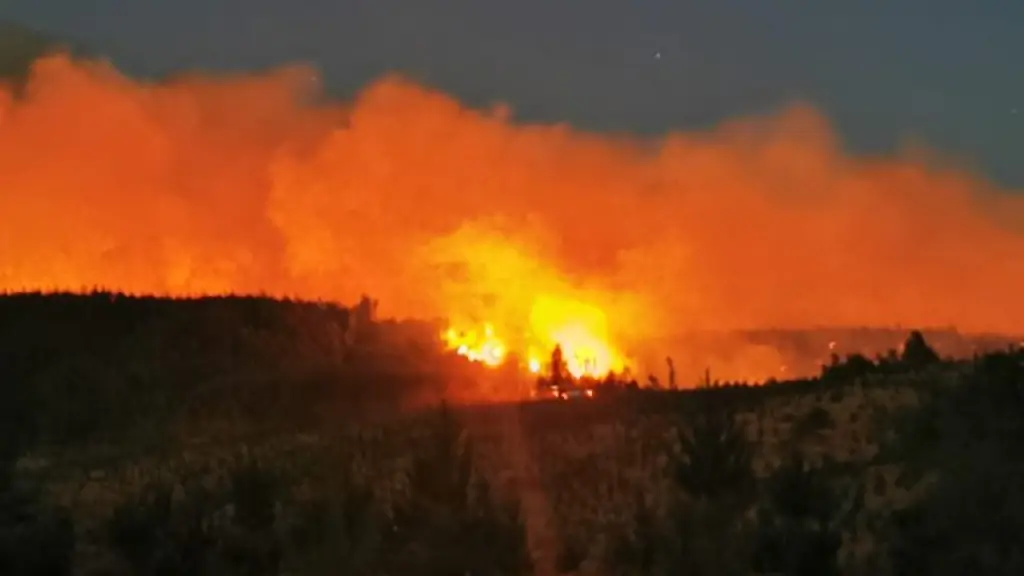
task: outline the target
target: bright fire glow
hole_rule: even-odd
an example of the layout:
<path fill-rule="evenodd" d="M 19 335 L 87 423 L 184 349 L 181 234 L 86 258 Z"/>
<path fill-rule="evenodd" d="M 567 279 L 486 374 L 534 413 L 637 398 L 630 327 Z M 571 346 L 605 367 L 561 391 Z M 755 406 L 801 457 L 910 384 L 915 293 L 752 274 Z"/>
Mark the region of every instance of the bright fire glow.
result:
<path fill-rule="evenodd" d="M 626 347 L 634 374 L 665 376 L 665 355 L 673 355 L 680 386 L 701 380 L 709 363 L 720 380 L 752 379 L 809 374 L 772 346 L 751 343 L 735 330 L 837 326 L 955 326 L 963 332 L 1017 333 L 1024 324 L 1019 288 L 1024 285 L 1024 196 L 916 146 L 891 156 L 846 154 L 842 136 L 811 106 L 797 103 L 765 116 L 726 119 L 708 130 L 647 137 L 582 132 L 567 124 L 518 122 L 508 110 L 469 108 L 451 96 L 397 76 L 378 78 L 347 103 L 335 100 L 318 85 L 314 69 L 298 66 L 251 74 L 175 74 L 164 81 L 137 81 L 104 64 L 53 56 L 36 61 L 22 90 L 0 85 L 0 291 L 107 288 L 131 293 L 182 296 L 256 293 L 354 304 L 365 293 L 380 301 L 380 318 L 447 318 L 455 330 L 472 330 L 455 347 L 491 364 L 514 358 L 536 373 L 545 373 L 553 343 L 562 343 L 571 370 L 596 372 L 618 365 Z M 683 333 L 726 332 L 716 344 L 694 349 Z M 593 305 L 607 316 L 607 327 L 581 304 Z"/>
<path fill-rule="evenodd" d="M 573 300 L 544 296 L 536 299 L 530 311 L 528 333 L 522 340 L 511 345 L 525 359 L 524 366 L 530 373 L 537 374 L 544 370 L 556 345 L 561 347 L 568 372 L 577 379 L 584 376 L 600 378 L 611 372 L 619 373 L 626 367 L 625 357 L 610 342 L 605 315 L 598 308 Z M 447 346 L 466 358 L 492 366 L 501 365 L 506 359 L 509 345 L 496 333 L 493 324 L 487 323 L 481 329 L 471 328 L 465 329 L 449 328 L 443 336 Z"/>
<path fill-rule="evenodd" d="M 480 330 L 457 330 L 453 328 L 449 328 L 444 335 L 444 339 L 449 348 L 461 355 L 473 361 L 482 363 L 491 366 L 498 366 L 504 362 L 506 355 L 506 345 L 495 336 L 493 326 L 487 324 Z"/>

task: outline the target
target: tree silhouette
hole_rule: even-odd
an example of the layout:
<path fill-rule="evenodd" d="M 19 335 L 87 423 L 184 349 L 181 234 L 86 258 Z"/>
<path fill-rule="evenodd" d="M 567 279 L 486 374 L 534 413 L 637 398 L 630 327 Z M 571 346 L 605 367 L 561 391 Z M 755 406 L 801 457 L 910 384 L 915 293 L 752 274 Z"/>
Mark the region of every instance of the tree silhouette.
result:
<path fill-rule="evenodd" d="M 940 359 L 938 355 L 925 340 L 924 337 L 920 331 L 915 330 L 910 333 L 902 348 L 900 357 L 901 361 L 909 366 L 916 368 L 922 368 L 939 362 Z"/>
<path fill-rule="evenodd" d="M 557 344 L 552 351 L 549 366 L 550 382 L 552 386 L 560 386 L 564 383 L 566 376 L 565 372 L 566 366 L 563 355 L 563 351 L 560 345 Z"/>
<path fill-rule="evenodd" d="M 851 382 L 878 371 L 879 367 L 873 362 L 865 356 L 861 354 L 852 354 L 841 360 L 837 354 L 832 354 L 831 361 L 828 366 L 823 366 L 822 373 L 822 380 L 828 382 Z"/>

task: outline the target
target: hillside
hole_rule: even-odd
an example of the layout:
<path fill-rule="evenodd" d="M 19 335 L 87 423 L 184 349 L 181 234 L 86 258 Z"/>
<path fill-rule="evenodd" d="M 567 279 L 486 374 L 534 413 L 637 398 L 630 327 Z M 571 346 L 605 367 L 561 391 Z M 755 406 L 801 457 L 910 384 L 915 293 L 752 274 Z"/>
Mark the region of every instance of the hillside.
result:
<path fill-rule="evenodd" d="M 1024 531 L 1024 510 L 1013 498 L 1024 473 L 1013 452 L 1024 437 L 1024 351 L 993 352 L 963 361 L 942 360 L 919 333 L 910 335 L 899 354 L 874 360 L 856 356 L 831 362 L 818 377 L 758 385 L 724 385 L 686 391 L 608 391 L 591 400 L 455 407 L 440 413 L 407 409 L 438 400 L 454 380 L 464 384 L 483 375 L 435 346 L 437 325 L 373 321 L 367 300 L 355 307 L 251 297 L 165 299 L 97 293 L 11 295 L 0 298 L 0 372 L 4 389 L 0 500 L 13 515 L 0 515 L 0 573 L 46 573 L 300 574 L 529 573 L 622 574 L 1009 574 Z"/>

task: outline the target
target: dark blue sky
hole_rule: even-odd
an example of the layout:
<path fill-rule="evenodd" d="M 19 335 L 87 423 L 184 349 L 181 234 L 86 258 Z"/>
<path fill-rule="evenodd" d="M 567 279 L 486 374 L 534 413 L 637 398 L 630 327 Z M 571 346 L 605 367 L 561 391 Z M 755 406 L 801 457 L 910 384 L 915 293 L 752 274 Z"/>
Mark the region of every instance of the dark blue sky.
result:
<path fill-rule="evenodd" d="M 183 68 L 246 69 L 302 60 L 318 65 L 330 89 L 348 95 L 382 72 L 397 70 L 444 89 L 473 104 L 507 101 L 523 119 L 568 122 L 588 129 L 641 132 L 704 127 L 730 116 L 768 111 L 796 98 L 810 101 L 829 114 L 849 146 L 858 150 L 885 151 L 913 135 L 944 151 L 971 161 L 991 177 L 1024 189 L 1024 2 L 1013 0 L 850 0 L 831 2 L 770 0 L 191 0 L 3 0 L 0 17 L 81 41 L 133 74 L 158 74 Z"/>

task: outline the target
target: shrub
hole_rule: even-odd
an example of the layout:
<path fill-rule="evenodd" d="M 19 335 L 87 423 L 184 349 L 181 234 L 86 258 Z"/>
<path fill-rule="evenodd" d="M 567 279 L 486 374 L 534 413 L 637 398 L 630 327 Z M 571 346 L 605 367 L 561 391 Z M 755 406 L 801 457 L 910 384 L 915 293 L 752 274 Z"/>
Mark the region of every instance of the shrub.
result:
<path fill-rule="evenodd" d="M 672 535 L 661 514 L 651 506 L 641 491 L 634 495 L 631 523 L 620 528 L 620 532 L 614 536 L 605 561 L 620 574 L 657 574 L 667 569 L 667 551 L 671 549 L 671 541 Z"/>
<path fill-rule="evenodd" d="M 854 493 L 852 498 L 843 498 L 823 469 L 809 466 L 799 455 L 794 455 L 768 479 L 765 497 L 758 511 L 758 525 L 754 557 L 754 568 L 760 572 L 791 574 L 795 576 L 824 576 L 840 573 L 838 552 L 842 541 L 840 527 L 851 519 L 862 506 L 861 492 Z"/>
<path fill-rule="evenodd" d="M 317 479 L 314 485 L 316 495 L 300 506 L 299 518 L 292 533 L 292 543 L 298 558 L 297 563 L 301 574 L 316 575 L 350 574 L 354 576 L 377 573 L 383 562 L 385 551 L 381 546 L 383 535 L 391 526 L 383 507 L 370 488 L 354 479 L 349 463 L 339 463 L 337 468 Z"/>
<path fill-rule="evenodd" d="M 688 428 L 684 426 L 677 429 L 680 452 L 673 468 L 675 484 L 693 497 L 711 499 L 727 498 L 745 501 L 753 495 L 755 480 L 752 465 L 752 449 L 742 429 L 731 412 L 719 409 L 713 409 L 695 417 Z"/>
<path fill-rule="evenodd" d="M 1021 415 L 1024 404 L 1024 362 L 1013 354 L 999 353 L 980 358 L 966 381 L 931 395 L 920 409 L 910 412 L 906 427 L 891 441 L 891 452 L 901 455 L 917 474 L 927 470 L 935 471 L 937 480 L 913 506 L 893 514 L 887 537 L 893 572 L 898 575 L 921 574 L 1019 574 L 1024 570 L 1024 503 L 1019 488 L 1024 482 L 1024 467 L 1018 459 L 1019 446 L 1024 439 L 1024 420 Z"/>
<path fill-rule="evenodd" d="M 72 573 L 72 562 L 75 545 L 74 525 L 69 512 L 63 508 L 52 509 L 41 502 L 38 493 L 15 486 L 8 486 L 0 495 L 0 574 L 52 576 L 62 576 Z"/>
<path fill-rule="evenodd" d="M 636 498 L 632 531 L 619 534 L 615 540 L 608 560 L 614 573 L 639 574 L 741 574 L 749 569 L 750 526 L 745 514 L 756 493 L 756 482 L 752 466 L 751 447 L 733 413 L 720 405 L 714 404 L 676 430 L 680 448 L 669 469 L 674 487 L 679 491 L 669 500 L 667 509 L 660 515 L 641 495 Z"/>
<path fill-rule="evenodd" d="M 833 429 L 835 425 L 834 419 L 829 411 L 817 405 L 807 414 L 797 422 L 794 431 L 795 437 L 803 437 L 826 430 Z"/>
<path fill-rule="evenodd" d="M 409 474 L 409 495 L 394 507 L 394 530 L 388 533 L 385 542 L 388 549 L 388 568 L 395 573 L 471 574 L 525 574 L 533 571 L 526 544 L 526 531 L 516 502 L 499 500 L 492 494 L 488 483 L 475 469 L 472 441 L 443 404 L 431 432 L 429 445 L 416 456 Z"/>
<path fill-rule="evenodd" d="M 251 575 L 273 575 L 278 574 L 282 559 L 282 544 L 275 529 L 277 521 L 277 510 L 284 488 L 280 474 L 254 459 L 247 458 L 236 466 L 230 477 L 229 497 L 234 509 L 234 515 L 230 530 L 221 536 L 221 547 L 229 564 L 240 573 Z"/>
<path fill-rule="evenodd" d="M 176 503 L 172 497 L 173 487 L 161 484 L 151 484 L 136 498 L 128 500 L 116 508 L 107 523 L 108 537 L 113 548 L 136 574 L 184 575 L 211 573 L 210 564 L 217 542 L 207 523 L 214 510 L 211 501 L 203 494 L 195 494 L 184 502 Z"/>
<path fill-rule="evenodd" d="M 861 354 L 852 354 L 847 356 L 844 360 L 840 360 L 837 355 L 833 355 L 831 363 L 822 369 L 822 380 L 831 383 L 841 383 L 852 382 L 866 377 L 878 370 L 878 366 L 868 358 Z"/>
<path fill-rule="evenodd" d="M 694 575 L 749 574 L 751 524 L 734 509 L 709 500 L 672 502 L 664 513 L 653 508 L 641 495 L 636 498 L 632 524 L 615 536 L 607 558 L 609 573 L 628 575 L 660 575 L 690 574 Z"/>
<path fill-rule="evenodd" d="M 216 493 L 198 484 L 189 486 L 155 483 L 146 487 L 138 497 L 130 499 L 116 508 L 107 522 L 109 542 L 134 573 L 168 575 L 183 574 L 277 574 L 281 561 L 282 545 L 275 531 L 276 506 L 282 487 L 270 469 L 247 459 L 231 471 L 226 493 Z M 229 522 L 217 520 L 225 510 L 234 510 Z"/>

